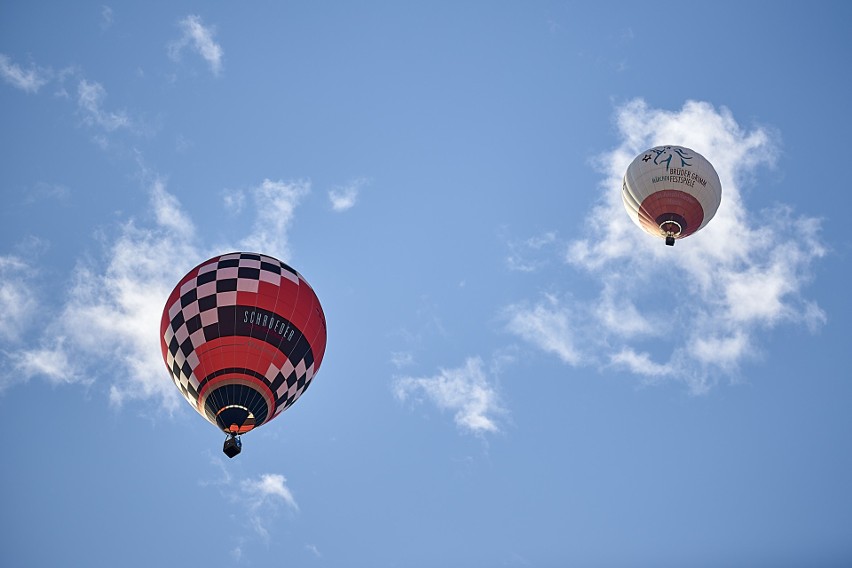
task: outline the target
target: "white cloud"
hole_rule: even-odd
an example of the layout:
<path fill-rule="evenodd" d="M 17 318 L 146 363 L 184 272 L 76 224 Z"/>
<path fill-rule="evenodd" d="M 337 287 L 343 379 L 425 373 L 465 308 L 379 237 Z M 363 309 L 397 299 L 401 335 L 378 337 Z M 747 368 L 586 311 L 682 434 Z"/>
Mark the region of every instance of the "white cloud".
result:
<path fill-rule="evenodd" d="M 173 286 L 193 264 L 201 260 L 199 251 L 191 242 L 194 234 L 191 222 L 183 216 L 178 201 L 166 192 L 163 182 L 158 180 L 150 186 L 151 203 L 155 216 L 154 228 L 140 229 L 133 220 L 125 223 L 117 240 L 108 246 L 106 266 L 102 271 L 82 262 L 76 269 L 67 300 L 51 321 L 51 334 L 35 347 L 19 349 L 8 355 L 14 366 L 25 378 L 40 376 L 52 382 L 89 382 L 97 377 L 109 381 L 111 402 L 119 404 L 128 399 L 158 397 L 167 409 L 174 409 L 178 403 L 177 391 L 169 380 L 161 356 L 158 337 L 159 321 L 164 303 Z"/>
<path fill-rule="evenodd" d="M 212 251 L 197 245 L 195 226 L 176 197 L 168 192 L 164 181 L 156 178 L 149 186 L 151 222 L 131 219 L 122 225 L 116 240 L 105 243 L 104 262 L 81 262 L 75 270 L 66 302 L 52 314 L 40 314 L 51 319 L 51 333 L 35 346 L 11 345 L 3 354 L 22 379 L 38 376 L 52 382 L 84 382 L 104 379 L 110 386 L 110 401 L 117 406 L 134 399 L 156 399 L 169 411 L 176 409 L 182 400 L 169 378 L 162 359 L 158 333 L 163 306 L 173 287 L 189 269 L 206 258 L 240 248 L 224 242 Z M 288 253 L 287 234 L 299 197 L 307 192 L 307 184 L 265 181 L 254 192 L 257 213 L 252 233 L 243 243 L 286 261 Z M 8 340 L 19 334 L 31 319 L 37 307 L 32 285 L 33 269 L 18 256 L 0 257 L 0 338 Z M 143 175 L 150 175 L 141 164 Z"/>
<path fill-rule="evenodd" d="M 57 86 L 54 96 L 61 99 L 71 99 L 72 95 L 66 90 L 66 82 L 72 79 L 77 81 L 76 98 L 78 110 L 85 124 L 97 127 L 108 133 L 123 128 L 130 128 L 135 125 L 125 110 L 113 111 L 105 109 L 104 102 L 107 96 L 106 89 L 99 82 L 86 80 L 79 69 L 72 67 L 67 67 L 56 73 L 49 69 L 43 69 L 32 66 L 26 71 L 16 64 L 12 63 L 8 56 L 0 53 L 0 75 L 5 81 L 22 90 L 34 93 L 54 78 Z M 97 133 L 94 141 L 104 148 L 108 147 L 109 141 L 102 133 Z"/>
<path fill-rule="evenodd" d="M 101 5 L 101 17 L 100 26 L 102 30 L 106 30 L 110 28 L 113 24 L 114 20 L 114 13 L 112 7 L 105 5 Z"/>
<path fill-rule="evenodd" d="M 92 382 L 72 361 L 65 347 L 67 338 L 59 334 L 50 346 L 12 352 L 8 354 L 11 366 L 22 379 L 28 380 L 35 376 L 40 376 L 55 384 L 66 383 L 79 383 L 88 384 Z"/>
<path fill-rule="evenodd" d="M 29 330 L 37 318 L 42 324 L 46 319 L 39 307 L 35 284 L 36 271 L 27 261 L 17 255 L 0 256 L 0 339 L 2 343 L 0 350 L 0 360 L 2 367 L 0 374 L 0 391 L 16 383 L 25 381 L 40 371 L 39 366 L 43 367 L 46 375 L 51 381 L 63 380 L 61 361 L 41 359 L 35 354 L 26 356 L 22 351 Z"/>
<path fill-rule="evenodd" d="M 545 266 L 548 262 L 547 255 L 543 254 L 548 251 L 552 246 L 558 242 L 556 232 L 550 231 L 534 237 L 519 241 L 510 241 L 508 244 L 509 250 L 509 254 L 506 259 L 507 266 L 510 270 L 522 272 L 534 272 Z"/>
<path fill-rule="evenodd" d="M 50 80 L 50 71 L 36 68 L 32 66 L 27 70 L 22 69 L 20 66 L 12 62 L 8 56 L 0 53 L 0 75 L 6 82 L 19 89 L 31 93 L 35 93 Z"/>
<path fill-rule="evenodd" d="M 257 210 L 257 217 L 251 233 L 240 242 L 244 250 L 261 251 L 287 262 L 290 256 L 289 244 L 287 234 L 287 230 L 293 221 L 295 209 L 301 199 L 310 192 L 310 183 L 306 181 L 287 182 L 264 179 L 261 185 L 253 189 L 252 192 Z"/>
<path fill-rule="evenodd" d="M 120 237 L 108 248 L 106 268 L 101 272 L 82 264 L 77 270 L 75 282 L 61 317 L 76 351 L 92 358 L 93 363 L 110 362 L 114 375 L 106 378 L 111 382 L 110 401 L 119 405 L 129 399 L 159 398 L 170 411 L 178 404 L 177 392 L 166 373 L 160 350 L 158 333 L 161 313 L 166 299 L 174 286 L 187 270 L 202 259 L 202 254 L 193 243 L 194 226 L 183 214 L 180 205 L 174 196 L 168 194 L 162 181 L 157 179 L 150 188 L 151 204 L 156 221 L 152 228 L 139 228 L 133 220 L 124 224 Z"/>
<path fill-rule="evenodd" d="M 245 201 L 245 192 L 241 190 L 227 190 L 223 192 L 223 203 L 225 208 L 230 212 L 234 214 L 238 214 L 242 211 Z"/>
<path fill-rule="evenodd" d="M 270 520 L 275 517 L 281 504 L 285 505 L 294 511 L 298 512 L 299 508 L 289 488 L 286 484 L 286 478 L 280 474 L 262 474 L 257 480 L 244 480 L 241 485 L 248 511 L 249 523 L 258 535 L 266 541 L 269 536 L 269 530 Z"/>
<path fill-rule="evenodd" d="M 24 200 L 24 203 L 31 204 L 41 201 L 49 201 L 53 202 L 60 201 L 67 201 L 71 193 L 68 187 L 60 184 L 52 184 L 44 182 L 38 182 L 28 193 Z"/>
<path fill-rule="evenodd" d="M 106 91 L 99 82 L 91 82 L 83 79 L 78 82 L 78 106 L 83 112 L 84 120 L 89 124 L 98 126 L 109 132 L 124 127 L 129 127 L 132 123 L 126 113 L 122 111 L 117 112 L 107 111 L 102 108 L 103 102 L 106 97 Z"/>
<path fill-rule="evenodd" d="M 219 75 L 222 68 L 223 49 L 214 40 L 215 29 L 211 27 L 205 27 L 200 17 L 196 15 L 190 15 L 179 21 L 182 34 L 181 38 L 170 44 L 167 49 L 172 60 L 178 60 L 184 48 L 189 46 L 204 59 L 207 61 L 214 75 Z"/>
<path fill-rule="evenodd" d="M 185 213 L 183 208 L 175 196 L 167 192 L 163 181 L 157 179 L 151 187 L 151 205 L 154 212 L 157 225 L 167 232 L 179 236 L 182 242 L 187 242 L 193 238 L 195 230 L 193 223 Z"/>
<path fill-rule="evenodd" d="M 353 207 L 356 203 L 360 191 L 367 182 L 362 177 L 349 182 L 345 185 L 334 188 L 328 192 L 328 196 L 334 211 L 340 212 L 345 211 Z"/>
<path fill-rule="evenodd" d="M 286 478 L 280 474 L 262 474 L 258 480 L 244 480 L 241 487 L 248 497 L 250 505 L 254 510 L 273 501 L 278 501 L 282 502 L 294 510 L 298 510 L 298 506 L 290 490 L 286 484 Z"/>
<path fill-rule="evenodd" d="M 504 412 L 499 403 L 497 392 L 489 382 L 484 370 L 482 361 L 479 357 L 468 358 L 463 366 L 455 369 L 439 369 L 439 373 L 431 377 L 403 377 L 395 380 L 394 391 L 397 398 L 402 401 L 415 394 L 422 393 L 441 409 L 455 411 L 454 420 L 461 429 L 477 434 L 500 431 L 494 415 Z"/>
<path fill-rule="evenodd" d="M 17 256 L 16 255 L 0 256 L 0 337 L 6 344 L 16 342 L 36 310 L 37 304 L 32 282 L 34 273 L 33 268 L 24 260 Z"/>
<path fill-rule="evenodd" d="M 242 545 L 239 545 L 232 549 L 230 553 L 235 562 L 240 563 L 242 559 L 243 555 Z"/>
<path fill-rule="evenodd" d="M 662 334 L 662 330 L 655 329 L 651 320 L 640 312 L 634 304 L 632 299 L 622 294 L 617 294 L 618 290 L 614 290 L 612 285 L 605 285 L 597 302 L 592 305 L 592 316 L 591 321 L 599 322 L 606 330 L 620 336 L 631 337 Z"/>
<path fill-rule="evenodd" d="M 813 262 L 826 254 L 819 238 L 820 220 L 795 214 L 790 207 L 778 206 L 756 211 L 748 208 L 742 195 L 742 183 L 755 181 L 757 167 L 774 165 L 778 152 L 776 139 L 767 128 L 743 129 L 728 111 L 702 102 L 687 102 L 680 111 L 655 110 L 639 99 L 618 108 L 616 120 L 622 140 L 616 148 L 596 159 L 604 178 L 600 185 L 600 202 L 584 218 L 600 232 L 568 243 L 565 261 L 598 281 L 598 297 L 558 299 L 552 294 L 537 302 L 518 304 L 507 309 L 511 332 L 571 364 L 616 365 L 644 378 L 677 378 L 686 382 L 693 392 L 704 392 L 719 376 L 734 373 L 742 361 L 756 353 L 760 331 L 788 322 L 816 328 L 827 319 L 818 305 L 802 297 L 802 290 L 811 278 Z M 722 204 L 714 220 L 701 232 L 669 248 L 637 228 L 625 213 L 619 190 L 623 173 L 636 154 L 658 144 L 681 144 L 700 152 L 712 162 L 719 173 L 723 189 Z M 653 336 L 654 356 L 640 343 Z"/>
<path fill-rule="evenodd" d="M 210 463 L 216 468 L 212 480 L 200 480 L 199 485 L 203 487 L 213 487 L 229 503 L 237 508 L 239 517 L 248 520 L 241 526 L 248 526 L 257 536 L 268 544 L 270 534 L 276 525 L 274 521 L 284 507 L 292 513 L 298 513 L 299 507 L 284 476 L 276 473 L 265 473 L 255 477 L 240 480 L 230 472 L 234 470 L 219 456 L 211 456 Z M 252 534 L 233 533 L 237 540 L 236 545 L 231 551 L 233 558 L 239 561 L 245 559 L 251 549 Z"/>
<path fill-rule="evenodd" d="M 569 307 L 555 296 L 550 293 L 544 300 L 533 305 L 519 304 L 508 306 L 504 312 L 507 330 L 547 352 L 554 354 L 566 363 L 577 365 L 581 363 L 583 355 L 577 344 L 579 335 L 583 335 L 582 320 L 575 319 Z"/>
<path fill-rule="evenodd" d="M 735 368 L 736 364 L 744 357 L 751 353 L 750 336 L 745 331 L 740 329 L 728 334 L 723 332 L 700 337 L 693 337 L 688 347 L 689 353 L 696 359 L 706 365 L 715 365 L 727 369 Z"/>
<path fill-rule="evenodd" d="M 414 362 L 414 357 L 412 353 L 408 351 L 402 351 L 398 352 L 391 352 L 391 363 L 398 369 L 408 366 L 412 365 Z"/>
<path fill-rule="evenodd" d="M 646 352 L 639 353 L 626 347 L 619 352 L 611 355 L 611 361 L 614 365 L 625 367 L 635 374 L 650 377 L 665 377 L 670 376 L 675 372 L 670 364 L 660 364 L 652 361 L 650 355 Z"/>

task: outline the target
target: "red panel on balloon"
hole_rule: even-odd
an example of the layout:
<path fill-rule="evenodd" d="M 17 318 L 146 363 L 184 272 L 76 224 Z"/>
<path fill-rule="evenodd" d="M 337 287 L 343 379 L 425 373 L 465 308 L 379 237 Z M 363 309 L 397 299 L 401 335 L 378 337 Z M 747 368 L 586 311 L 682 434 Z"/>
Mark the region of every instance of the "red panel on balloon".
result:
<path fill-rule="evenodd" d="M 697 231 L 704 219 L 704 212 L 702 206 L 696 198 L 684 192 L 675 190 L 661 190 L 650 195 L 640 204 L 640 220 L 643 226 L 652 231 L 660 232 L 660 225 L 668 220 L 676 221 L 681 227 L 680 238 L 685 237 Z"/>
<path fill-rule="evenodd" d="M 271 419 L 294 402 L 309 386 L 321 363 L 326 344 L 325 319 L 318 298 L 303 277 L 287 265 L 271 257 L 254 253 L 232 253 L 213 258 L 197 266 L 180 281 L 168 298 L 161 320 L 161 344 L 164 360 L 175 384 L 186 399 L 213 424 L 228 433 L 245 432 Z"/>

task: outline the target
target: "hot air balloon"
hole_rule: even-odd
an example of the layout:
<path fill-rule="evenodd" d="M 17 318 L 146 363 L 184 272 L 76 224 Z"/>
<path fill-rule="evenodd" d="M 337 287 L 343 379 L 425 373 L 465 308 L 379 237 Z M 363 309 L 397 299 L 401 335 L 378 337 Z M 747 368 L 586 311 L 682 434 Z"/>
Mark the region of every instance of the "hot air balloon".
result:
<path fill-rule="evenodd" d="M 182 278 L 169 296 L 163 311 L 160 331 L 162 355 L 174 383 L 188 403 L 211 423 L 226 434 L 224 451 L 231 459 L 242 450 L 240 436 L 270 421 L 294 403 L 308 387 L 319 369 L 325 352 L 327 335 L 325 317 L 318 298 L 306 280 L 291 267 L 272 257 L 257 253 L 236 252 L 214 257 L 198 265 Z"/>
<path fill-rule="evenodd" d="M 721 185 L 718 175 L 710 162 L 697 152 L 681 146 L 668 145 L 654 147 L 638 155 L 629 166 L 623 178 L 622 196 L 625 207 L 631 218 L 643 229 L 650 234 L 664 239 L 667 245 L 673 246 L 676 239 L 682 239 L 702 229 L 714 216 L 721 202 Z"/>

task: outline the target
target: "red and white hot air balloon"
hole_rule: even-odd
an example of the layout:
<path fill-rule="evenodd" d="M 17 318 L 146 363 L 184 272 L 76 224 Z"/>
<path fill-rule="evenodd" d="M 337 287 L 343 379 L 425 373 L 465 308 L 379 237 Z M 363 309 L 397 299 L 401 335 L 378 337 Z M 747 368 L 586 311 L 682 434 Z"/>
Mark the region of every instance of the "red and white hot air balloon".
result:
<path fill-rule="evenodd" d="M 212 258 L 195 267 L 179 281 L 166 302 L 162 316 L 160 332 L 162 355 L 172 379 L 183 396 L 201 415 L 227 435 L 224 451 L 230 457 L 237 455 L 242 447 L 239 436 L 270 421 L 294 403 L 308 387 L 319 369 L 325 352 L 327 335 L 325 316 L 316 294 L 300 273 L 275 258 L 256 253 L 236 252 Z"/>
<path fill-rule="evenodd" d="M 699 153 L 681 146 L 668 145 L 654 147 L 638 155 L 629 166 L 623 179 L 622 196 L 625 207 L 631 218 L 644 230 L 650 234 L 665 239 L 666 245 L 674 245 L 676 239 L 682 239 L 702 229 L 714 216 L 721 202 L 721 185 L 718 175 L 710 162 Z"/>

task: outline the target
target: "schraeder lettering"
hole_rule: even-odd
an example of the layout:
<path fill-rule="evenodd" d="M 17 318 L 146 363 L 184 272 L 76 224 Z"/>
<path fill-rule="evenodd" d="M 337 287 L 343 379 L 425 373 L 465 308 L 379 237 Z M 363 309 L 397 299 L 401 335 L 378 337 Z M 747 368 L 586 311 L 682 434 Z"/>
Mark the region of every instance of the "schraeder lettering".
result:
<path fill-rule="evenodd" d="M 291 341 L 296 330 L 287 322 L 277 317 L 255 311 L 244 310 L 244 323 L 265 327 L 281 336 L 287 341 Z"/>

